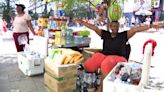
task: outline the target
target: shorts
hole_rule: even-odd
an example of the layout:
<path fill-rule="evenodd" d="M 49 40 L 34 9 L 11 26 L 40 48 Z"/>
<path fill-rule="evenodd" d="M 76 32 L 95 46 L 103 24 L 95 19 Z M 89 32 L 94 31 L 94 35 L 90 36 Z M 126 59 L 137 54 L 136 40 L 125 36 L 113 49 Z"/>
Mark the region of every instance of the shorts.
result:
<path fill-rule="evenodd" d="M 104 74 L 108 74 L 115 66 L 117 63 L 122 62 L 127 62 L 126 58 L 122 57 L 123 56 L 113 55 L 105 55 L 101 53 L 95 53 L 93 56 L 84 62 L 84 68 L 89 72 L 94 72 L 99 68 L 100 68 L 102 73 Z"/>

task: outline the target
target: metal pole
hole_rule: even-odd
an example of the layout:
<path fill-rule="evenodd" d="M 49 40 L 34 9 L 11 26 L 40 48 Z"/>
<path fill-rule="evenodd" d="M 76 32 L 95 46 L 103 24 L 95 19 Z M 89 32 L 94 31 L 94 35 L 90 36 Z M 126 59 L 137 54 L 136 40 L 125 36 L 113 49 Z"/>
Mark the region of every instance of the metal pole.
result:
<path fill-rule="evenodd" d="M 89 5 L 89 10 L 91 15 L 89 19 L 92 18 L 91 6 L 90 2 Z"/>
<path fill-rule="evenodd" d="M 35 1 L 35 15 L 36 13 L 36 0 Z"/>
<path fill-rule="evenodd" d="M 9 14 L 10 10 L 10 0 L 7 0 L 7 18 L 6 16 L 7 20 L 6 18 L 7 24 L 8 29 L 11 25 L 10 24 L 10 18 Z"/>
<path fill-rule="evenodd" d="M 36 13 L 36 0 L 35 1 L 35 19 L 34 17 L 35 21 L 35 25 L 37 25 Z"/>
<path fill-rule="evenodd" d="M 45 9 L 44 11 L 46 18 L 47 16 L 47 6 L 48 2 L 46 1 L 45 5 Z"/>

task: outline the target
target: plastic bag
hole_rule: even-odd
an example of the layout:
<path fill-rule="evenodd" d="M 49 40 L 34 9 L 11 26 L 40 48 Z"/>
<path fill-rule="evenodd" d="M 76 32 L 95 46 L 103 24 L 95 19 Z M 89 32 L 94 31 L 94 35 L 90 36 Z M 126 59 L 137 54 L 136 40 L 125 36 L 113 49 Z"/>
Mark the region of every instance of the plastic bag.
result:
<path fill-rule="evenodd" d="M 27 53 L 31 52 L 30 47 L 30 45 L 29 44 L 25 44 L 24 51 L 25 52 L 29 52 Z"/>
<path fill-rule="evenodd" d="M 28 43 L 28 39 L 26 34 L 21 34 L 23 35 L 19 35 L 18 40 L 19 45 L 23 45 Z"/>

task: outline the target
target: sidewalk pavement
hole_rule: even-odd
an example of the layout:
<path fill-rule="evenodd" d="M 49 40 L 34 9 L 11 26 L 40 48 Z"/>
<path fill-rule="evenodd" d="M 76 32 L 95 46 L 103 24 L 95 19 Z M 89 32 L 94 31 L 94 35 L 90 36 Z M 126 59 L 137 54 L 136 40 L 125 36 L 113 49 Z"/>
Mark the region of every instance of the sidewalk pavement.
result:
<path fill-rule="evenodd" d="M 5 54 L 7 55 L 3 54 L 5 55 L 0 55 L 0 92 L 45 92 L 43 80 L 43 75 L 34 76 L 30 77 L 24 75 L 18 68 L 17 58 L 17 54 Z"/>
<path fill-rule="evenodd" d="M 15 45 L 12 37 L 12 33 L 11 32 L 4 35 L 0 35 L 0 92 L 45 92 L 43 80 L 43 75 L 34 76 L 30 77 L 24 75 L 18 68 L 17 55 Z"/>

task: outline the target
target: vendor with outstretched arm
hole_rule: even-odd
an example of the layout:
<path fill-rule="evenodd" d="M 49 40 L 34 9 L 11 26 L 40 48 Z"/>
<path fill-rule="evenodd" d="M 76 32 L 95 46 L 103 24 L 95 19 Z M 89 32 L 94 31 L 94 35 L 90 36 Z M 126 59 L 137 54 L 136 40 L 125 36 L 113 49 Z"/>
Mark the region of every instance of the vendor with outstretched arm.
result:
<path fill-rule="evenodd" d="M 158 26 L 156 25 L 145 25 L 137 27 L 134 27 L 126 31 L 122 32 L 118 32 L 119 28 L 119 22 L 117 21 L 112 21 L 110 24 L 109 23 L 111 32 L 109 31 L 104 30 L 100 29 L 96 26 L 93 25 L 86 22 L 81 19 L 75 19 L 74 21 L 83 25 L 94 31 L 100 36 L 103 41 L 103 47 L 102 52 L 96 53 L 90 58 L 84 62 L 83 66 L 85 67 L 83 68 L 89 72 L 95 72 L 99 67 L 101 70 L 101 77 L 102 75 L 101 83 L 100 87 L 95 91 L 98 92 L 103 92 L 102 89 L 102 82 L 105 77 L 114 67 L 118 62 L 127 62 L 126 56 L 124 52 L 126 52 L 126 44 L 129 39 L 134 36 L 137 32 L 141 32 L 150 29 L 151 27 Z"/>

